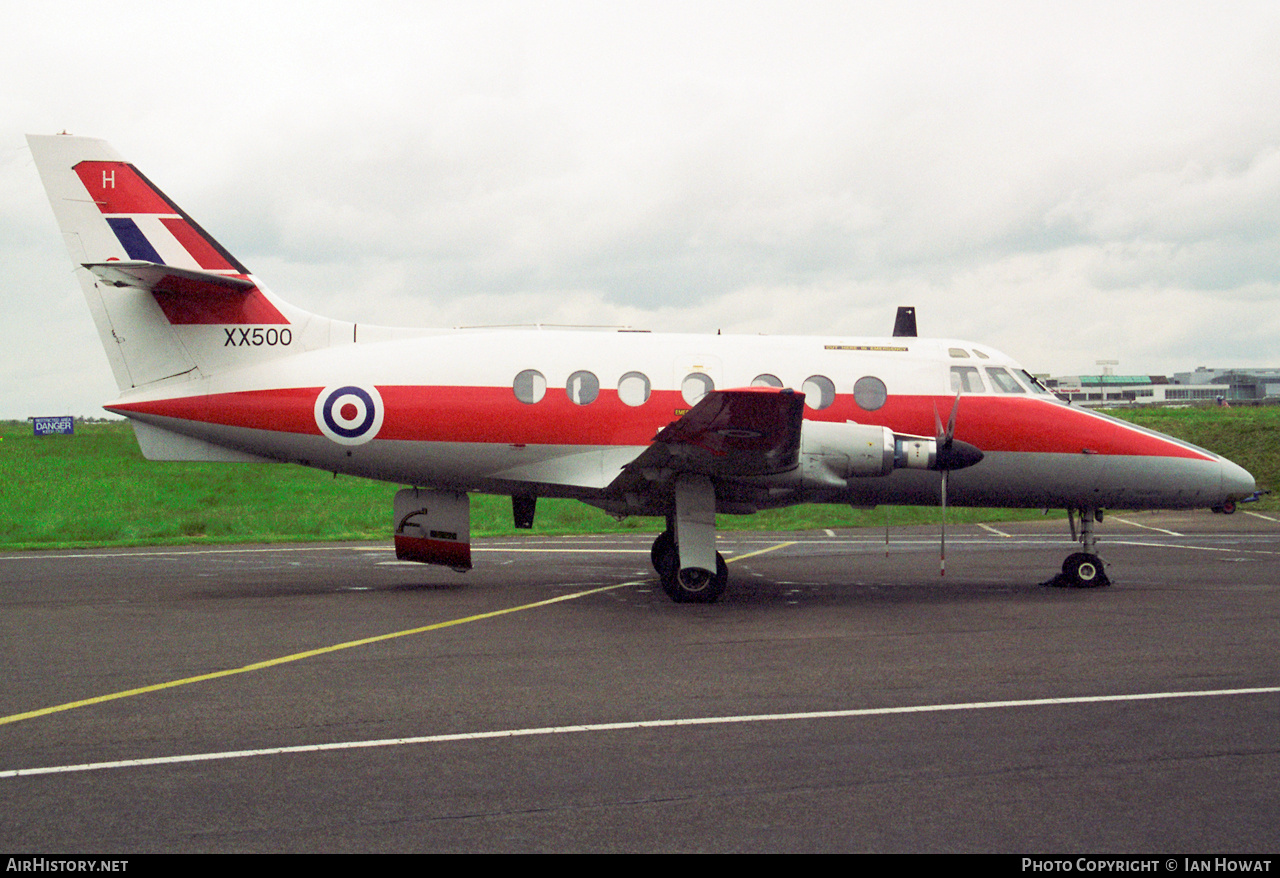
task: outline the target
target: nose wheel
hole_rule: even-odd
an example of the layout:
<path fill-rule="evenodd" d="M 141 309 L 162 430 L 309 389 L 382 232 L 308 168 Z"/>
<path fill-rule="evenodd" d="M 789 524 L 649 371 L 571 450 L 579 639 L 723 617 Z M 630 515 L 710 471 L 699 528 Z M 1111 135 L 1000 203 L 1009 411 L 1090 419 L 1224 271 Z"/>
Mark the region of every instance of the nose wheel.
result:
<path fill-rule="evenodd" d="M 1059 587 L 1090 588 L 1107 586 L 1111 584 L 1100 558 L 1096 552 L 1096 537 L 1094 531 L 1095 524 L 1103 519 L 1103 510 L 1093 508 L 1081 508 L 1080 512 L 1080 531 L 1078 539 L 1083 550 L 1069 555 L 1062 564 L 1062 572 L 1044 584 Z M 1068 509 L 1068 516 L 1072 531 L 1073 538 L 1076 537 L 1075 524 L 1075 510 Z"/>
<path fill-rule="evenodd" d="M 1110 584 L 1103 567 L 1101 559 L 1096 555 L 1083 552 L 1077 552 L 1072 554 L 1064 561 L 1060 578 L 1066 581 L 1057 584 L 1080 588 L 1087 588 L 1104 586 Z"/>

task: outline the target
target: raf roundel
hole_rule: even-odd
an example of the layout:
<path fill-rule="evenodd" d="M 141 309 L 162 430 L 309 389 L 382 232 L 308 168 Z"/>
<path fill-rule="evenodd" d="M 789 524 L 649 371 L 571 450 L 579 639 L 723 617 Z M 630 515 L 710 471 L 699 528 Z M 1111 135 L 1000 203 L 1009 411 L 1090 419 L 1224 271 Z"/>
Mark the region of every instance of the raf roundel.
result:
<path fill-rule="evenodd" d="M 383 424 L 384 408 L 382 400 L 376 388 L 345 385 L 324 388 L 317 397 L 314 410 L 315 420 L 321 432 L 336 443 L 347 445 L 356 445 L 368 442 L 376 436 Z"/>

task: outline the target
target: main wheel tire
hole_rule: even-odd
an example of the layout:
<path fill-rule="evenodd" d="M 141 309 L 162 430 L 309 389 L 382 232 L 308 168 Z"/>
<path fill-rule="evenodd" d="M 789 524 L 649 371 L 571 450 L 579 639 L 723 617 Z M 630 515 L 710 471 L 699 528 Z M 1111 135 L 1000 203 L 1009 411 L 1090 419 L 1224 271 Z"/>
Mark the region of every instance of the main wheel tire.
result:
<path fill-rule="evenodd" d="M 696 568 L 675 569 L 676 560 L 668 570 L 659 569 L 663 590 L 676 603 L 713 603 L 721 597 L 727 585 L 728 573 L 726 564 L 721 553 L 716 553 L 717 570 L 714 575 Z"/>
<path fill-rule="evenodd" d="M 668 530 L 660 534 L 655 540 L 651 549 L 651 562 L 660 579 L 663 590 L 672 601 L 679 603 L 684 601 L 684 594 L 677 581 L 679 560 L 673 532 Z"/>
<path fill-rule="evenodd" d="M 676 554 L 676 548 L 673 531 L 667 530 L 658 535 L 651 548 L 651 563 L 655 570 L 662 576 L 668 566 L 673 570 L 678 561 Z"/>
<path fill-rule="evenodd" d="M 1062 569 L 1063 575 L 1071 585 L 1081 588 L 1088 588 L 1105 586 L 1110 584 L 1103 568 L 1101 560 L 1095 555 L 1082 552 L 1072 553 L 1064 562 Z"/>

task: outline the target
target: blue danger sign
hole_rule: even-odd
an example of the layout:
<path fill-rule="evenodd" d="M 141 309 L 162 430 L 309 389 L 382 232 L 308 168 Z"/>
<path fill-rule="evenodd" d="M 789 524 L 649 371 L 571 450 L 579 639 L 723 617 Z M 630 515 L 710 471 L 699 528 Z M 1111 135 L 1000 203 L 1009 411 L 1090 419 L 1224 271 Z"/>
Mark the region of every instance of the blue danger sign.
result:
<path fill-rule="evenodd" d="M 74 420 L 72 416 L 59 416 L 55 417 L 33 417 L 33 431 L 35 436 L 58 435 L 74 435 Z"/>

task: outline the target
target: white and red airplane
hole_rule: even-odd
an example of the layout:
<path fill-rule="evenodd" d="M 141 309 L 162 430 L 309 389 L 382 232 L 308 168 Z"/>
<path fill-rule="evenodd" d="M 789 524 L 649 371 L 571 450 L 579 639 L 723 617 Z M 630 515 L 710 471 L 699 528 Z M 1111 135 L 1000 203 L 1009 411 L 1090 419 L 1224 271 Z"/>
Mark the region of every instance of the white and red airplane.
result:
<path fill-rule="evenodd" d="M 407 485 L 394 498 L 394 539 L 398 557 L 469 569 L 469 492 L 510 495 L 517 526 L 531 527 L 537 497 L 575 498 L 619 516 L 665 516 L 668 528 L 654 542 L 652 558 L 665 590 L 675 601 L 714 602 L 724 590 L 728 573 L 715 545 L 715 512 L 744 513 L 801 503 L 952 505 L 1067 509 L 1080 514 L 1082 549 L 1066 559 L 1059 582 L 1075 585 L 1107 584 L 1093 530 L 1104 508 L 1227 510 L 1256 494 L 1253 476 L 1208 450 L 1062 402 L 1007 356 L 980 343 L 915 337 L 914 313 L 901 308 L 895 336 L 884 338 L 766 337 L 527 329 L 393 329 L 325 319 L 284 303 L 133 166 L 100 139 L 29 135 L 29 143 L 119 387 L 121 397 L 104 407 L 131 420 L 142 451 L 152 460 L 282 461 Z"/>

